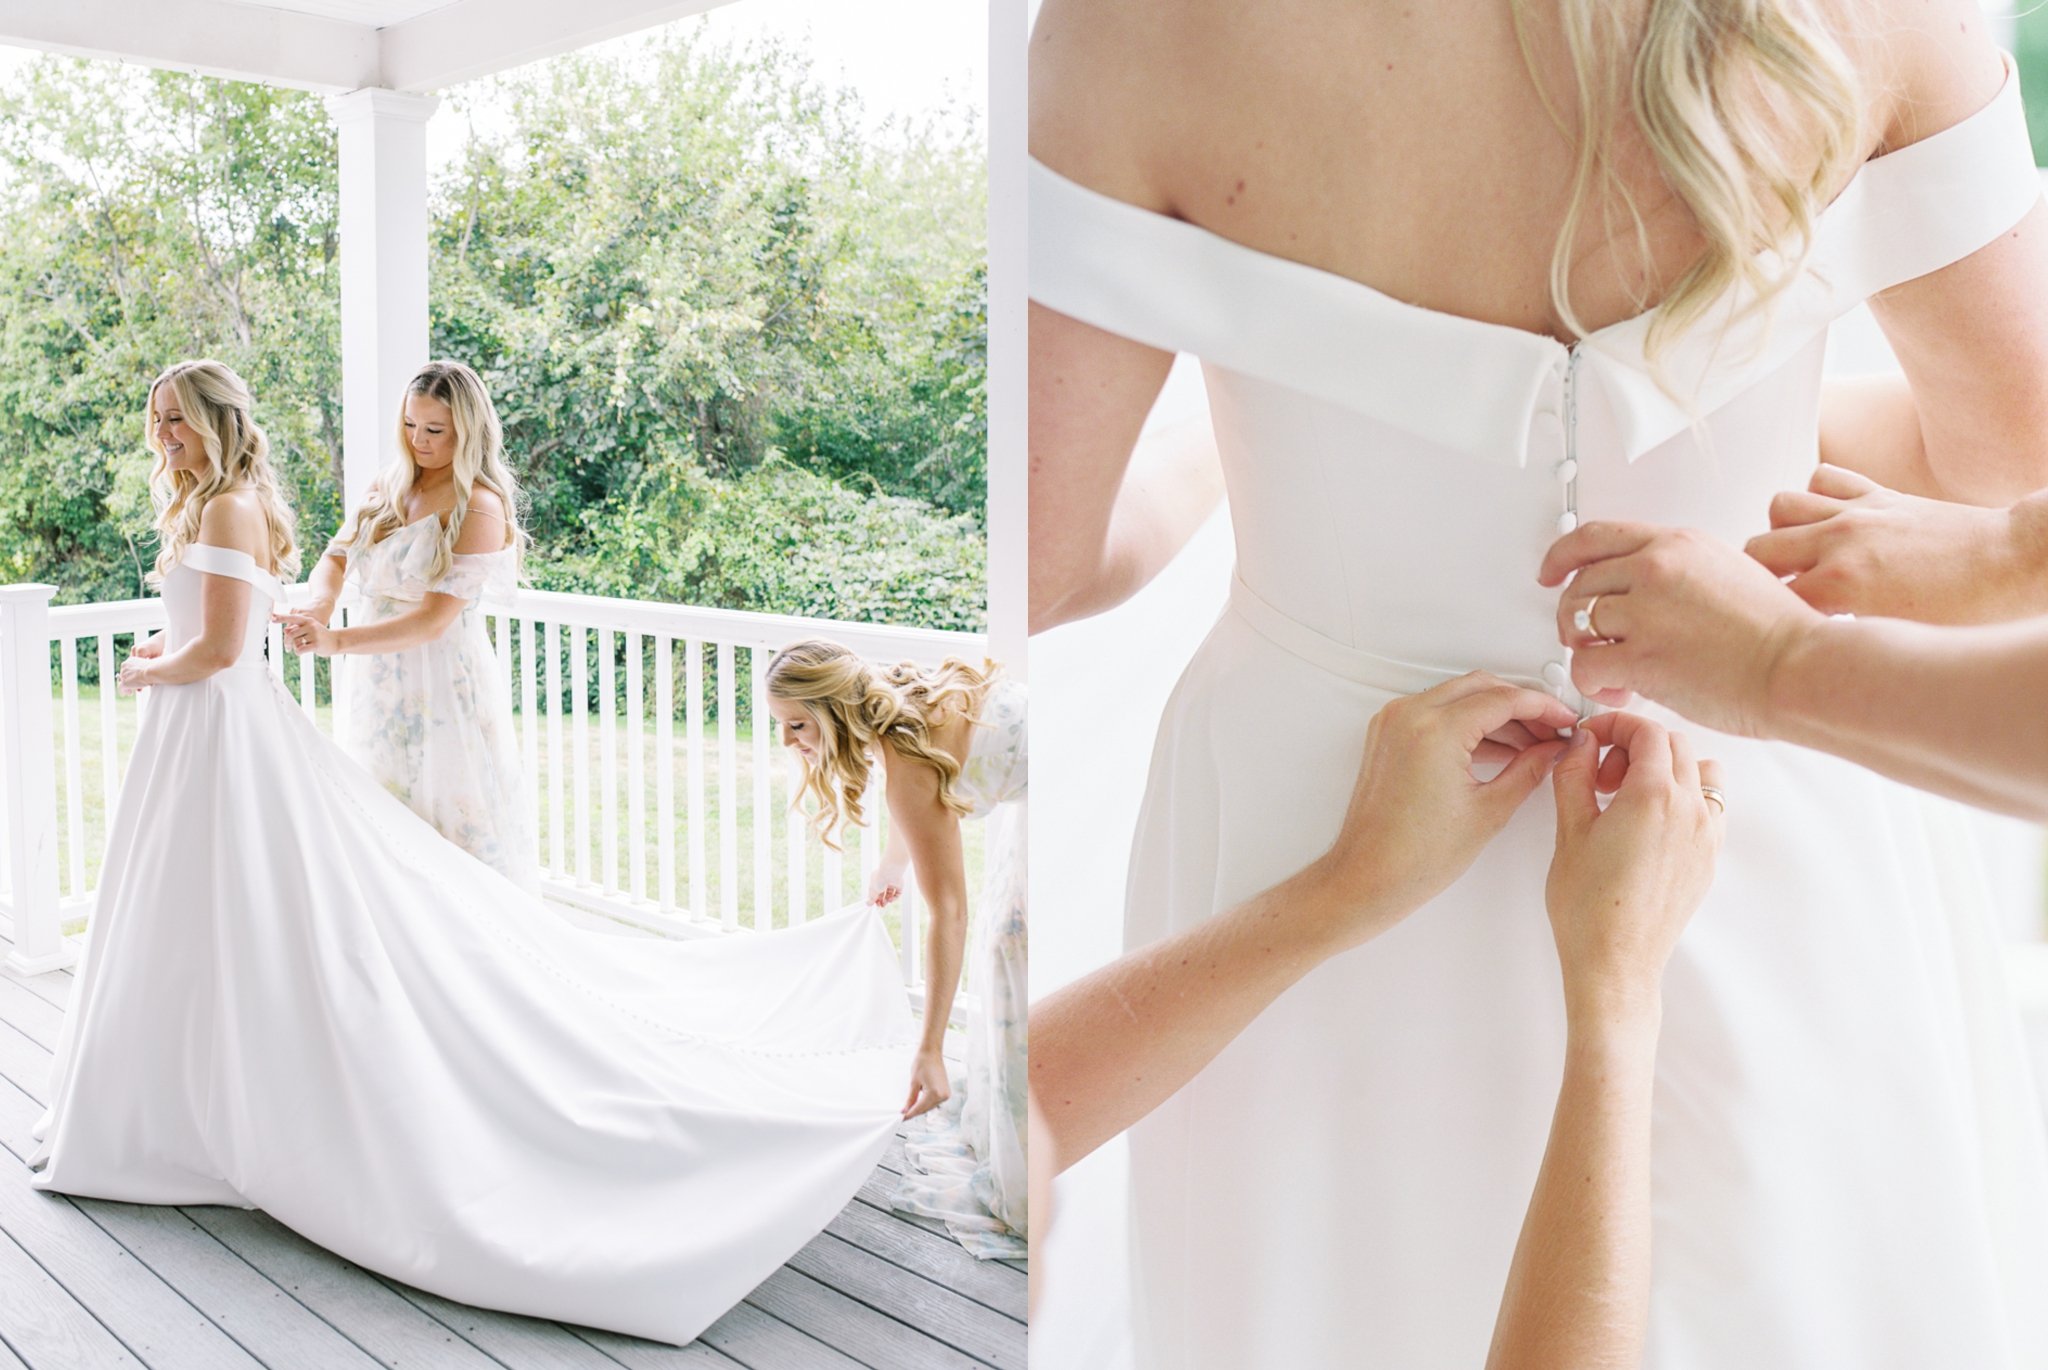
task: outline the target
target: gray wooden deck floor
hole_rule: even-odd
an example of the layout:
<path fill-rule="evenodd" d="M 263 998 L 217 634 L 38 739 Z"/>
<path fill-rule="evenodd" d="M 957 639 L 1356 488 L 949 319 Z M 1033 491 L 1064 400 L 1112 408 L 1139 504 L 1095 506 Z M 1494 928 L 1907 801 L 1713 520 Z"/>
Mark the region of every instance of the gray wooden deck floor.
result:
<path fill-rule="evenodd" d="M 68 971 L 27 978 L 0 971 L 0 1269 L 0 1370 L 91 1370 L 131 1366 L 157 1370 L 440 1370 L 672 1370 L 951 1369 L 982 1366 L 1025 1370 L 1025 1275 L 1020 1264 L 978 1261 L 962 1252 L 937 1224 L 888 1211 L 888 1200 L 903 1162 L 900 1136 L 853 1202 L 813 1241 L 686 1349 L 456 1304 L 368 1272 L 302 1239 L 261 1212 L 214 1207 L 150 1207 L 50 1195 L 32 1189 L 22 1159 L 31 1149 L 29 1130 L 42 1110 L 51 1054 L 72 980 Z"/>

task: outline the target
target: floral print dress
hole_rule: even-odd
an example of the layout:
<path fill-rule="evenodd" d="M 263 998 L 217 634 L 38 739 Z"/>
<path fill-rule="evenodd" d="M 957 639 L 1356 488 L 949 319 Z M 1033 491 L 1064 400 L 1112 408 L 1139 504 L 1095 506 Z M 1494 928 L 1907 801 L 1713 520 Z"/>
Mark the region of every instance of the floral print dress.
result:
<path fill-rule="evenodd" d="M 537 849 L 519 763 L 506 676 L 489 640 L 479 601 L 509 602 L 517 583 L 516 550 L 455 555 L 447 573 L 429 581 L 440 523 L 429 515 L 348 558 L 347 580 L 360 596 L 352 622 L 376 623 L 410 611 L 431 591 L 470 600 L 456 621 L 438 638 L 400 651 L 351 657 L 351 701 L 342 727 L 344 748 L 387 788 L 451 841 L 530 892 L 538 887 Z"/>
<path fill-rule="evenodd" d="M 906 1172 L 894 1202 L 897 1209 L 940 1218 L 968 1252 L 983 1258 L 1021 1258 L 1026 1254 L 1027 1218 L 1027 689 L 1021 682 L 998 676 L 985 694 L 956 790 L 972 807 L 971 817 L 986 821 L 983 891 L 975 912 L 977 941 L 970 959 L 980 1003 L 969 1023 L 965 1065 L 947 1102 L 910 1126 L 905 1142 Z"/>

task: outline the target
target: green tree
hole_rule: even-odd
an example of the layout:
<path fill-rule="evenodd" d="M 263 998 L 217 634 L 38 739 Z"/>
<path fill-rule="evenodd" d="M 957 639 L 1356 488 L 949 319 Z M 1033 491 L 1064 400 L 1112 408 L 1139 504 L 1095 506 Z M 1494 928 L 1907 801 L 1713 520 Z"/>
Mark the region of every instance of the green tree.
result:
<path fill-rule="evenodd" d="M 775 45 L 740 51 L 701 46 L 675 28 L 612 57 L 566 56 L 456 94 L 495 113 L 434 187 L 430 248 L 432 351 L 475 364 L 490 384 L 531 503 L 536 585 L 797 612 L 960 627 L 983 622 L 985 455 L 985 180 L 979 129 L 956 119 L 864 132 L 853 95 L 822 86 L 798 55 Z M 68 600 L 136 596 L 153 552 L 140 417 L 149 377 L 179 357 L 216 356 L 249 379 L 311 548 L 341 522 L 336 138 L 317 99 L 265 87 L 44 58 L 0 90 L 0 199 L 12 230 L 0 247 L 0 415 L 0 576 L 56 580 Z"/>

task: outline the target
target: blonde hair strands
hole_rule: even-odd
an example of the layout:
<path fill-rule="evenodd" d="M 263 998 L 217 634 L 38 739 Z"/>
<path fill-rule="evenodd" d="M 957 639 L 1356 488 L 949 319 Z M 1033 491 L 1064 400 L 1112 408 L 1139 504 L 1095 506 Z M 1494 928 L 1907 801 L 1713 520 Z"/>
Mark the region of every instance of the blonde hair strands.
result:
<path fill-rule="evenodd" d="M 145 444 L 153 457 L 149 482 L 161 547 L 146 581 L 156 586 L 196 539 L 205 506 L 215 495 L 244 486 L 255 491 L 266 519 L 272 568 L 279 577 L 291 579 L 299 567 L 293 510 L 284 497 L 271 462 L 267 437 L 252 417 L 253 400 L 248 386 L 234 371 L 216 360 L 181 361 L 165 369 L 150 385 L 145 404 Z M 157 441 L 155 418 L 165 391 L 198 440 L 207 465 L 203 471 L 173 470 Z"/>
<path fill-rule="evenodd" d="M 1514 0 L 1514 19 L 1527 64 L 1551 115 L 1575 142 L 1575 165 L 1570 198 L 1550 267 L 1550 290 L 1559 317 L 1577 337 L 1590 333 L 1571 303 L 1569 281 L 1589 207 L 1600 190 L 1610 189 L 1626 209 L 1645 265 L 1650 259 L 1642 214 L 1614 169 L 1615 94 L 1631 14 L 1644 14 L 1627 87 L 1630 111 L 1665 181 L 1705 241 L 1702 253 L 1667 289 L 1651 320 L 1645 349 L 1653 364 L 1678 336 L 1700 321 L 1733 286 L 1749 292 L 1735 320 L 1766 310 L 1799 274 L 1810 251 L 1818 213 L 1852 173 L 1866 149 L 1866 86 L 1827 16 L 1806 0 L 1650 0 L 1644 12 L 1606 0 L 1560 0 L 1557 12 L 1571 60 L 1578 118 L 1576 135 L 1552 106 L 1529 47 L 1527 0 Z"/>
<path fill-rule="evenodd" d="M 520 511 L 521 490 L 504 456 L 501 422 L 482 380 L 473 369 L 458 361 L 436 360 L 419 369 L 402 394 L 396 421 L 400 455 L 379 477 L 356 516 L 356 521 L 329 545 L 352 558 L 405 526 L 408 501 L 419 474 L 405 424 L 404 401 L 418 395 L 448 406 L 456 440 L 452 474 L 456 505 L 440 531 L 427 579 L 435 581 L 448 572 L 477 486 L 491 491 L 502 501 L 520 566 L 529 540 Z"/>
<path fill-rule="evenodd" d="M 961 816 L 971 807 L 955 793 L 961 763 L 933 742 L 934 730 L 953 716 L 979 722 L 974 711 L 992 674 L 953 657 L 928 670 L 908 661 L 880 669 L 837 643 L 806 639 L 783 648 L 765 670 L 765 686 L 771 697 L 805 706 L 817 723 L 817 757 L 804 766 L 804 780 L 791 807 L 810 797 L 815 803 L 809 822 L 822 840 L 837 848 L 836 834 L 842 825 L 866 822 L 861 797 L 873 768 L 875 755 L 885 743 L 900 756 L 930 766 L 938 773 L 940 803 Z"/>

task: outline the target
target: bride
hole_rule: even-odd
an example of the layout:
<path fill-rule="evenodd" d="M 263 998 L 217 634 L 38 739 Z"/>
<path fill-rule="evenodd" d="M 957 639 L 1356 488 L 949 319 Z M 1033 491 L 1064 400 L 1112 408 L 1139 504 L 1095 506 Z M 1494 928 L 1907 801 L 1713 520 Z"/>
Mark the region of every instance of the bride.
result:
<path fill-rule="evenodd" d="M 173 365 L 149 388 L 148 435 L 163 546 L 157 562 L 169 625 L 158 652 L 123 664 L 121 688 L 151 691 L 109 840 L 99 899 L 56 1053 L 50 1108 L 38 1128 L 38 1188 L 130 1202 L 258 1206 L 310 1239 L 371 1270 L 463 1302 L 686 1344 L 818 1232 L 867 1179 L 892 1134 L 911 1020 L 889 940 L 876 915 L 858 907 L 785 931 L 678 943 L 576 930 L 441 836 L 316 731 L 262 659 L 268 616 L 295 561 L 292 529 L 244 383 L 219 362 Z"/>
<path fill-rule="evenodd" d="M 1547 690 L 1587 714 L 1537 573 L 1545 548 L 1582 518 L 1687 524 L 1739 546 L 1780 489 L 1803 484 L 1821 450 L 1896 489 L 2000 503 L 2048 482 L 2048 232 L 2016 82 L 1970 0 L 1636 0 L 1446 6 L 1159 4 L 1157 0 L 1047 0 L 1032 40 L 1032 615 L 1040 628 L 1114 604 L 1158 570 L 1199 513 L 1198 479 L 1133 464 L 1134 441 L 1177 351 L 1201 356 L 1238 554 L 1230 602 L 1166 706 L 1131 860 L 1126 939 L 1147 945 L 1272 885 L 1328 847 L 1369 719 L 1389 701 L 1475 667 Z M 1731 815 L 1716 886 L 1670 964 L 1657 1081 L 1651 1368 L 2048 1364 L 2048 1153 L 1975 872 L 1942 852 L 1930 803 L 1846 763 L 1783 745 L 1705 734 L 1747 802 Z M 1551 805 L 1539 796 L 1458 881 L 1398 933 L 1309 975 L 1131 1136 L 1137 1356 L 1144 1367 L 1480 1365 L 1544 1134 L 1565 1034 L 1541 904 Z M 1828 323 L 1869 297 L 1912 384 L 1824 407 L 1821 377 Z"/>

